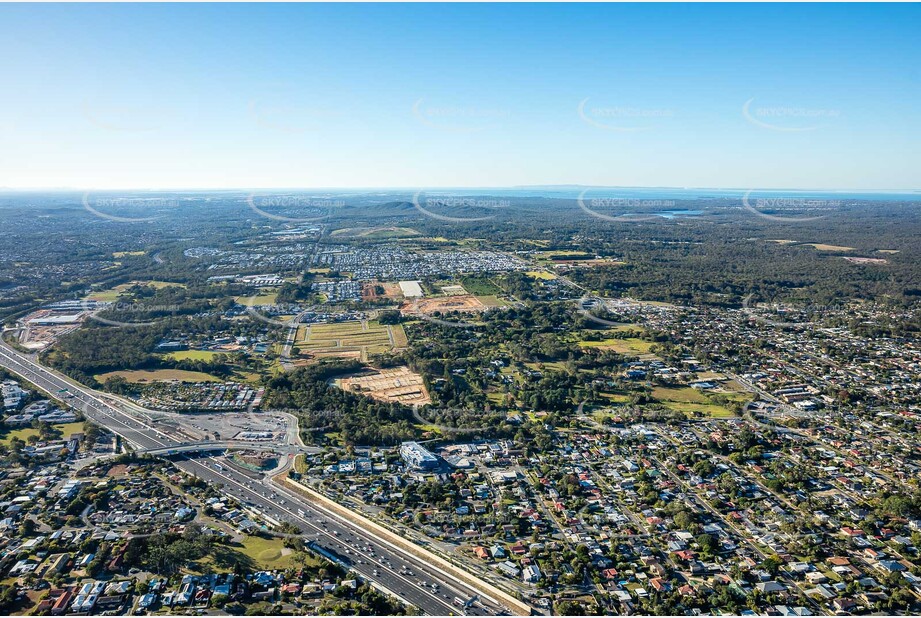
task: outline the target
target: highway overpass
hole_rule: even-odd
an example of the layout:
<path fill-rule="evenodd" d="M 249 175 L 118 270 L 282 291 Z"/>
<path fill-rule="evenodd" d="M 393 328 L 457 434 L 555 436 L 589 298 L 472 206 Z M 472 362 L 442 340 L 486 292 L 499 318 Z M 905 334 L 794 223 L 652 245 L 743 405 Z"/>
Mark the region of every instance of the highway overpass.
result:
<path fill-rule="evenodd" d="M 265 480 L 261 483 L 229 466 L 218 467 L 219 463 L 214 457 L 177 461 L 175 467 L 208 482 L 219 491 L 250 506 L 276 521 L 292 523 L 303 531 L 305 539 L 312 540 L 331 551 L 357 557 L 351 568 L 366 580 L 430 615 L 456 615 L 462 611 L 451 602 L 455 597 L 468 598 L 479 595 L 479 606 L 465 610 L 468 615 L 494 615 L 511 613 L 510 609 L 497 602 L 485 587 L 473 586 L 432 565 L 431 561 L 395 546 L 359 524 L 334 516 L 310 502 Z M 129 413 L 97 392 L 37 363 L 0 341 L 0 365 L 58 399 L 65 390 L 73 395 L 66 398 L 66 404 L 78 409 L 90 420 L 116 434 L 140 451 L 168 450 L 182 445 L 177 438 Z"/>

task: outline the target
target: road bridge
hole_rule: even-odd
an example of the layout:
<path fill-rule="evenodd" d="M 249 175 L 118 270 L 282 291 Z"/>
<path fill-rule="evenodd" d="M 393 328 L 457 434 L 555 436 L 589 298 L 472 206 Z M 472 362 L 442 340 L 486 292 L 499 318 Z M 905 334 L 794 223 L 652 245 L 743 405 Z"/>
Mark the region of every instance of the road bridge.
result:
<path fill-rule="evenodd" d="M 188 460 L 177 462 L 176 467 L 209 483 L 223 493 L 256 509 L 267 518 L 294 524 L 303 530 L 305 538 L 319 543 L 326 549 L 362 557 L 352 568 L 363 578 L 431 615 L 453 615 L 461 612 L 451 601 L 454 597 L 468 598 L 479 593 L 482 605 L 465 611 L 469 615 L 507 614 L 521 609 L 505 607 L 486 596 L 485 588 L 459 579 L 433 566 L 421 547 L 412 553 L 390 544 L 370 528 L 331 514 L 310 501 L 276 486 L 263 485 L 229 466 L 218 468 L 216 459 L 208 458 L 204 461 Z M 127 412 L 124 407 L 104 399 L 102 394 L 36 362 L 26 355 L 0 341 L 0 365 L 55 397 L 78 409 L 89 419 L 119 436 L 140 451 L 171 449 L 182 445 L 175 437 L 147 423 L 138 415 Z M 364 548 L 370 546 L 374 551 L 374 557 L 366 556 Z M 433 590 L 432 582 L 441 585 Z"/>
<path fill-rule="evenodd" d="M 282 445 L 260 442 L 251 442 L 228 440 L 226 441 L 206 441 L 178 443 L 161 447 L 142 449 L 138 449 L 138 454 L 147 454 L 155 456 L 167 456 L 175 454 L 201 452 L 201 453 L 239 449 L 270 451 L 282 455 L 306 453 L 318 453 L 322 449 L 292 445 Z"/>

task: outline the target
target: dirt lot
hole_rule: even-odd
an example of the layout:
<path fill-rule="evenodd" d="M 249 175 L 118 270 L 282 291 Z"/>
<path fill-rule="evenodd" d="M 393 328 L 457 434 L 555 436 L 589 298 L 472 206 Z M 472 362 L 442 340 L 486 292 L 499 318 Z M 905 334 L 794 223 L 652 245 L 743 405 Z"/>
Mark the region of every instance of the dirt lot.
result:
<path fill-rule="evenodd" d="M 390 369 L 384 369 L 372 375 L 368 375 L 348 377 L 337 380 L 337 385 L 344 390 L 366 395 L 378 400 L 390 402 L 399 402 L 405 404 L 428 404 L 431 400 L 426 390 L 421 376 L 411 371 L 406 367 L 399 367 Z"/>
<path fill-rule="evenodd" d="M 454 296 L 436 297 L 407 301 L 402 304 L 400 309 L 402 313 L 407 315 L 420 314 L 429 315 L 438 312 L 443 313 L 453 311 L 468 313 L 473 313 L 482 311 L 487 307 L 473 295 L 460 295 Z"/>
<path fill-rule="evenodd" d="M 362 287 L 362 300 L 367 301 L 383 298 L 394 300 L 402 300 L 403 296 L 399 284 L 391 282 L 367 282 Z M 384 289 L 382 294 L 378 288 Z"/>

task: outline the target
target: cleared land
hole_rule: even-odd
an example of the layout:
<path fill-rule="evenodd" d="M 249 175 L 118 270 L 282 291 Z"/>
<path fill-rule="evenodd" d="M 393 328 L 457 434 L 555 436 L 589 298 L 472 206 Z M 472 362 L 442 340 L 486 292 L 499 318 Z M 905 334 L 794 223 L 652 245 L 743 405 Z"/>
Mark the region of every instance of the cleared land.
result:
<path fill-rule="evenodd" d="M 366 301 L 381 298 L 386 298 L 394 300 L 403 300 L 403 294 L 398 283 L 390 282 L 379 282 L 376 281 L 363 284 L 362 289 L 362 299 Z"/>
<path fill-rule="evenodd" d="M 609 349 L 621 354 L 647 354 L 654 343 L 637 338 L 631 337 L 632 338 L 620 339 L 612 338 L 599 341 L 583 341 L 579 343 L 580 346 L 590 348 Z"/>
<path fill-rule="evenodd" d="M 376 321 L 358 322 L 359 321 L 309 325 L 299 327 L 296 337 L 296 345 L 301 355 L 305 355 L 314 358 L 337 357 L 356 358 L 366 362 L 369 355 L 384 353 L 407 345 L 406 334 L 401 325 L 383 325 Z"/>
<path fill-rule="evenodd" d="M 468 313 L 480 312 L 487 307 L 474 295 L 460 295 L 456 296 L 435 297 L 404 302 L 400 309 L 404 315 L 430 315 L 437 312 L 443 313 L 453 311 Z"/>
<path fill-rule="evenodd" d="M 95 375 L 96 380 L 103 383 L 111 377 L 118 376 L 124 377 L 128 382 L 135 383 L 143 383 L 161 381 L 202 382 L 220 382 L 221 380 L 209 374 L 201 372 L 189 371 L 173 369 L 162 369 L 158 370 L 127 370 L 115 371 Z"/>
<path fill-rule="evenodd" d="M 347 377 L 336 380 L 336 385 L 345 390 L 366 395 L 375 399 L 388 402 L 397 402 L 409 405 L 416 404 L 426 405 L 431 401 L 423 382 L 422 376 L 413 372 L 407 366 L 389 369 L 383 369 L 375 374 Z"/>
<path fill-rule="evenodd" d="M 418 231 L 407 227 L 378 227 L 374 228 L 364 227 L 354 227 L 334 230 L 330 235 L 336 237 L 351 237 L 374 238 L 396 238 L 418 236 L 422 235 Z"/>
<path fill-rule="evenodd" d="M 810 246 L 818 250 L 823 251 L 852 251 L 856 249 L 852 247 L 841 246 L 817 243 L 804 243 L 805 246 Z"/>

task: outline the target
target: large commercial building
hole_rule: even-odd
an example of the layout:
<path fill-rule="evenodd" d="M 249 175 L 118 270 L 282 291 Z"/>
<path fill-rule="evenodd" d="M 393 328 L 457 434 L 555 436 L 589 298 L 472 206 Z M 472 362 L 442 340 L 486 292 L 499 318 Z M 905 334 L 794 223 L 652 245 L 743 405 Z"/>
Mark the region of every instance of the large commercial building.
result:
<path fill-rule="evenodd" d="M 403 460 L 412 468 L 422 470 L 430 470 L 438 467 L 438 461 L 435 455 L 416 442 L 405 442 L 401 444 L 400 453 Z"/>

